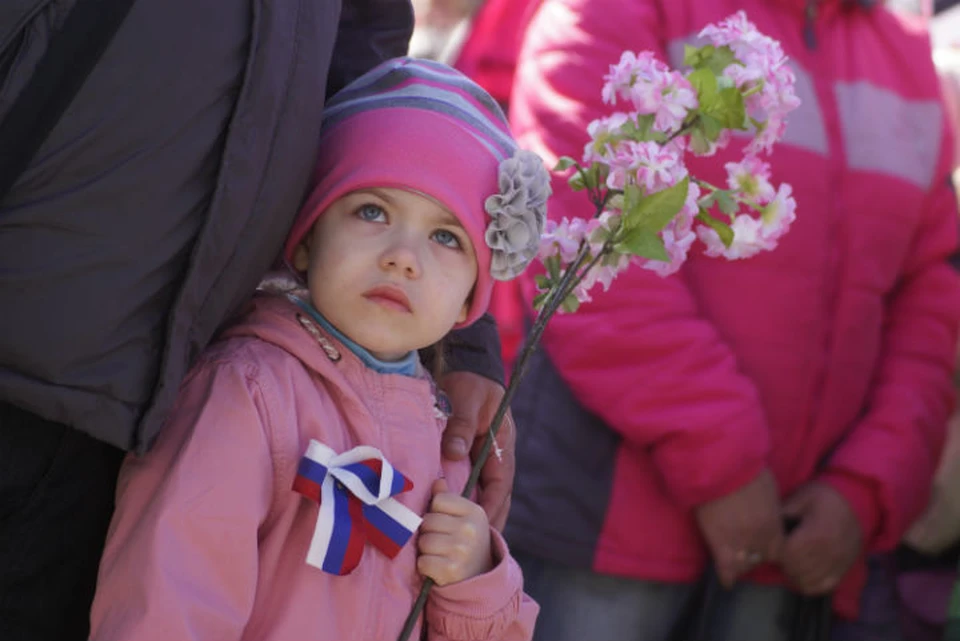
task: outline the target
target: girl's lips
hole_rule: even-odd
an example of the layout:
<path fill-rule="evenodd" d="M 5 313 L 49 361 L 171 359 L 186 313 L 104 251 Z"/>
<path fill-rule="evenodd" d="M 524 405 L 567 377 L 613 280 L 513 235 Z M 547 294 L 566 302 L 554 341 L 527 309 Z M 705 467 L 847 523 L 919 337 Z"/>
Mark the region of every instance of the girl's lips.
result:
<path fill-rule="evenodd" d="M 364 297 L 373 302 L 388 308 L 407 313 L 412 313 L 412 309 L 408 298 L 404 292 L 400 288 L 393 286 L 379 286 L 371 289 L 363 294 Z"/>

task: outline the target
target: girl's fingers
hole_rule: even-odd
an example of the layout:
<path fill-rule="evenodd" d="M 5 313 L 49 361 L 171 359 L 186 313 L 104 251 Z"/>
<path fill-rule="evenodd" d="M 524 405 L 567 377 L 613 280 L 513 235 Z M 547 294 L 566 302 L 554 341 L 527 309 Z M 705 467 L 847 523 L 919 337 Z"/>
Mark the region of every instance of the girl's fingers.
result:
<path fill-rule="evenodd" d="M 456 575 L 454 564 L 448 558 L 437 556 L 424 554 L 417 558 L 417 569 L 420 575 L 433 579 L 437 585 L 442 586 L 455 582 L 460 579 Z"/>
<path fill-rule="evenodd" d="M 459 517 L 471 516 L 476 512 L 482 512 L 482 509 L 475 503 L 457 494 L 447 492 L 434 495 L 433 499 L 431 503 L 430 511 L 436 513 L 441 513 Z"/>
<path fill-rule="evenodd" d="M 431 494 L 435 495 L 449 492 L 449 488 L 445 478 L 442 477 L 435 480 L 432 486 Z"/>
<path fill-rule="evenodd" d="M 430 555 L 447 558 L 450 558 L 456 547 L 456 540 L 445 534 L 427 533 L 429 534 L 421 534 L 417 541 L 417 547 L 420 553 L 424 555 Z"/>
<path fill-rule="evenodd" d="M 424 516 L 420 528 L 420 533 L 438 533 L 453 534 L 462 526 L 462 518 L 438 512 L 430 512 Z"/>

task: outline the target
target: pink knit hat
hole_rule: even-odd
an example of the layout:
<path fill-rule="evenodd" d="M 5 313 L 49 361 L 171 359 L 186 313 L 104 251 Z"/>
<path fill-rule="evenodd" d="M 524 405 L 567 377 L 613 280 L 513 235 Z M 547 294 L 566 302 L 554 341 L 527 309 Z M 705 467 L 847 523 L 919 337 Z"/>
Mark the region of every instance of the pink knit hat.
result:
<path fill-rule="evenodd" d="M 519 274 L 537 253 L 550 192 L 549 175 L 538 155 L 518 149 L 497 103 L 478 85 L 448 66 L 424 60 L 401 58 L 381 64 L 343 89 L 325 106 L 318 161 L 312 190 L 294 223 L 284 248 L 284 258 L 289 266 L 295 249 L 320 215 L 336 200 L 356 190 L 377 187 L 393 187 L 419 192 L 436 200 L 456 215 L 471 239 L 478 262 L 478 276 L 464 327 L 476 321 L 488 308 L 494 280 L 509 280 Z"/>

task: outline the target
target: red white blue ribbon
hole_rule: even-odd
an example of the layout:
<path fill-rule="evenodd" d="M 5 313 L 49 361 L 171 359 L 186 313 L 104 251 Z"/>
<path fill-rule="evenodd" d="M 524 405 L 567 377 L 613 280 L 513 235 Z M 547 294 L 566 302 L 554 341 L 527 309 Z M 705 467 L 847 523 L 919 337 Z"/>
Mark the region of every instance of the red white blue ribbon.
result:
<path fill-rule="evenodd" d="M 394 558 L 420 525 L 422 518 L 392 497 L 413 488 L 413 484 L 389 464 L 378 449 L 368 446 L 359 446 L 340 454 L 316 440 L 311 440 L 305 454 L 301 460 L 293 486 L 294 490 L 319 503 L 320 507 L 316 526 L 307 557 L 307 563 L 329 573 L 339 575 L 349 574 L 359 564 L 366 542 L 370 543 L 390 558 Z"/>

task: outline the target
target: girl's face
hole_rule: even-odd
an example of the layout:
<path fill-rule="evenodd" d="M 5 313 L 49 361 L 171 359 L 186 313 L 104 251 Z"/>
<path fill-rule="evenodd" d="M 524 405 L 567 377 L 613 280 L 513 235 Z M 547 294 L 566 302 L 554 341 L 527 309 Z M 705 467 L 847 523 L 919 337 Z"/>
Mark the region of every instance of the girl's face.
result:
<path fill-rule="evenodd" d="M 470 294 L 477 278 L 477 262 L 467 233 L 453 214 L 435 201 L 416 193 L 394 188 L 376 188 L 352 192 L 331 204 L 294 252 L 293 265 L 298 271 L 306 272 L 312 302 L 318 311 L 348 337 L 382 360 L 398 360 L 409 352 L 435 343 L 466 318 Z"/>

